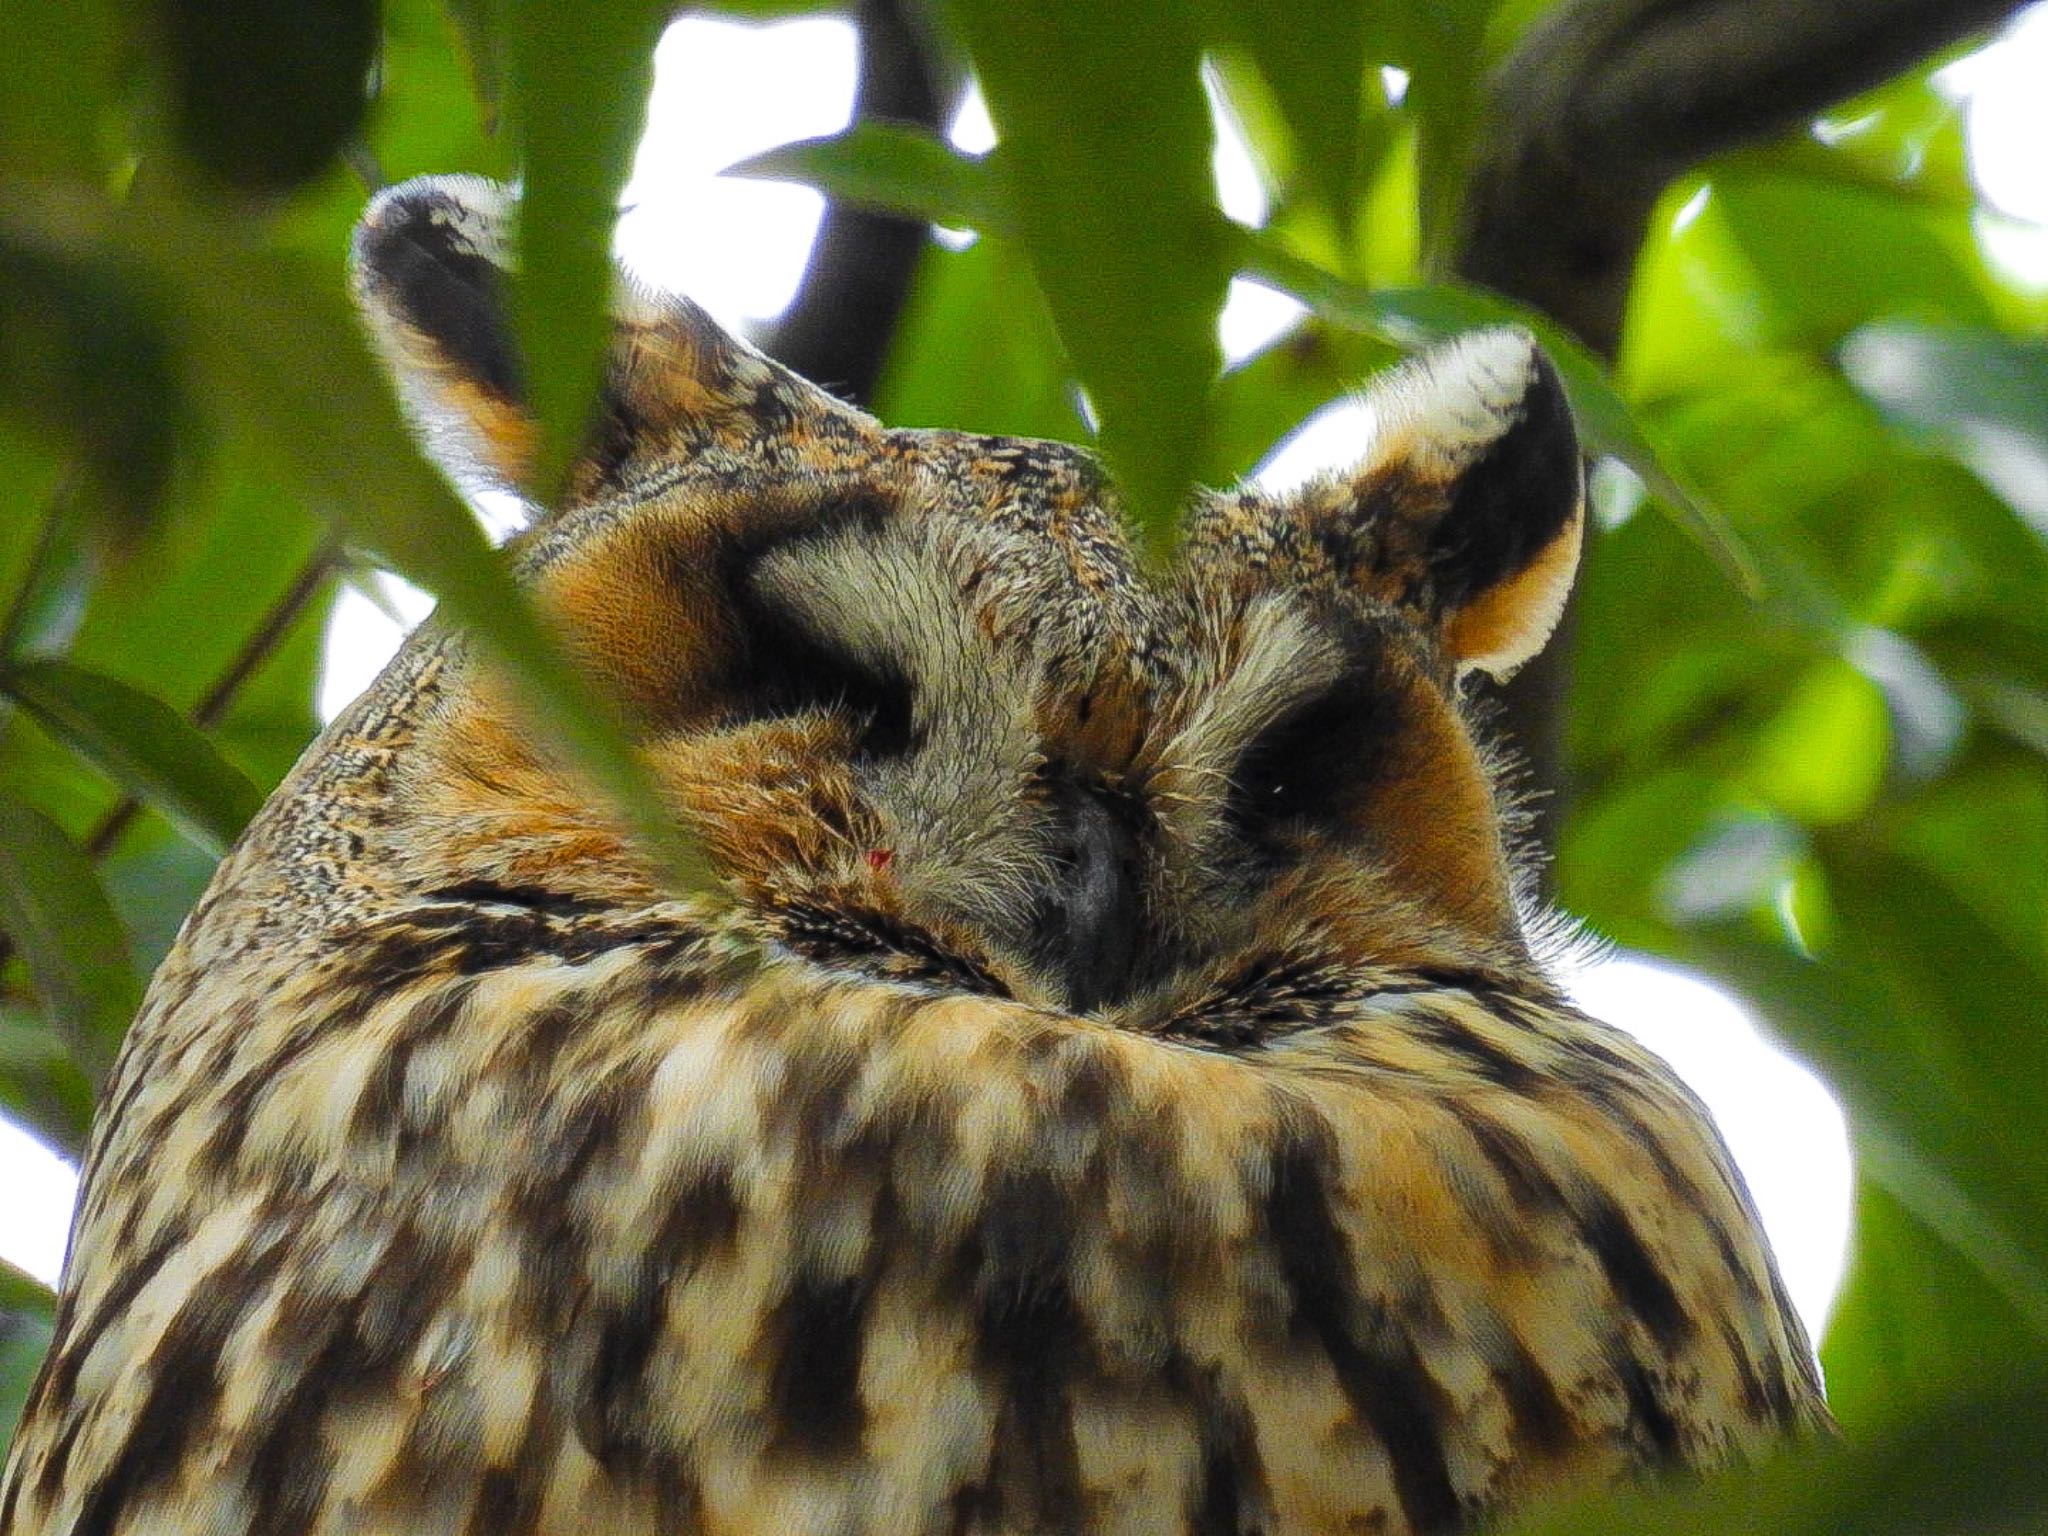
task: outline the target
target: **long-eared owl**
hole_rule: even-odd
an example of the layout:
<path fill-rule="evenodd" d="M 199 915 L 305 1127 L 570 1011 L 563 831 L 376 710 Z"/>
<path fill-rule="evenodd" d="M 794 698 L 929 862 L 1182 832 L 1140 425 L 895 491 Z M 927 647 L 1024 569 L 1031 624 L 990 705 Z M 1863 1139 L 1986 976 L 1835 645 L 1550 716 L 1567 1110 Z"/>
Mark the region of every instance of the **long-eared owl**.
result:
<path fill-rule="evenodd" d="M 1440 1532 L 1647 1468 L 1716 1466 L 1826 1421 L 1812 1360 L 1737 1172 L 1704 1111 L 1653 1056 L 1572 1008 L 1531 953 L 1497 773 L 1463 694 L 1471 673 L 1507 673 L 1547 639 L 1571 581 L 1581 530 L 1581 457 L 1557 374 L 1524 333 L 1493 329 L 1446 344 L 1378 380 L 1359 460 L 1293 494 L 1198 493 L 1169 566 L 1138 560 L 1090 455 L 1043 441 L 885 428 L 724 334 L 691 304 L 623 286 L 600 417 L 558 503 L 515 546 L 520 580 L 625 708 L 645 763 L 717 877 L 701 892 L 668 891 L 597 793 L 553 754 L 465 635 L 432 623 L 318 740 L 219 870 L 157 978 L 106 1092 L 51 1351 L 18 1435 L 0 1514 L 7 1535 L 642 1536 Z M 535 449 L 503 311 L 509 195 L 489 182 L 446 177 L 379 196 L 356 235 L 356 283 L 371 329 L 432 449 L 469 482 L 520 486 Z"/>

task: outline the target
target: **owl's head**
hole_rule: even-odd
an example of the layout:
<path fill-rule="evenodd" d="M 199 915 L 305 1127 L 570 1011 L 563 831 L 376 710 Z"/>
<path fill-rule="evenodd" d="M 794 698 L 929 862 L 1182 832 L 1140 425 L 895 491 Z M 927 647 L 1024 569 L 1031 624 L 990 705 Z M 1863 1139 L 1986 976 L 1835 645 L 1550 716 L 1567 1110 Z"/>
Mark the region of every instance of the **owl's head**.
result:
<path fill-rule="evenodd" d="M 1064 445 L 953 432 L 888 430 L 723 333 L 695 305 L 623 284 L 601 413 L 559 499 L 519 540 L 521 576 L 618 696 L 677 815 L 703 839 L 726 883 L 735 922 L 785 954 L 920 985 L 980 991 L 1175 1034 L 1304 1006 L 1360 969 L 1527 969 L 1496 782 L 1463 698 L 1471 674 L 1507 675 L 1548 638 L 1573 578 L 1581 526 L 1580 454 L 1556 373 L 1525 333 L 1485 330 L 1436 349 L 1376 380 L 1365 397 L 1373 423 L 1356 463 L 1290 494 L 1200 493 L 1188 510 L 1176 564 L 1155 572 L 1135 561 L 1111 491 L 1088 453 Z M 402 185 L 373 203 L 355 242 L 358 296 L 430 448 L 466 487 L 521 493 L 535 442 L 504 310 L 509 195 L 489 182 L 448 177 Z M 544 756 L 490 677 L 457 654 L 434 671 L 433 698 L 400 756 L 384 816 L 419 888 L 485 882 L 625 905 L 656 895 L 596 799 Z"/>

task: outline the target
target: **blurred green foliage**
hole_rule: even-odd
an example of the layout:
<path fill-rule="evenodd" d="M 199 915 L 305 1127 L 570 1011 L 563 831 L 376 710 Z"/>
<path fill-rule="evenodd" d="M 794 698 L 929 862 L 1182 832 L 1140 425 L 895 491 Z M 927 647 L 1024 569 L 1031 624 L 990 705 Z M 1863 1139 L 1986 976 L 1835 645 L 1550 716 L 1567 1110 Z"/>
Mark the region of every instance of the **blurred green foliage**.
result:
<path fill-rule="evenodd" d="M 1909 1531 L 2041 1529 L 2048 1516 L 2048 1166 L 2048 762 L 2048 302 L 1983 259 L 1956 108 L 1921 67 L 1831 114 L 1826 130 L 1724 156 L 1669 190 L 1642 254 L 1611 373 L 1548 325 L 1602 469 L 1573 658 L 1559 897 L 1602 934 L 1720 975 L 1829 1078 L 1850 1109 L 1860 1163 L 1856 1252 L 1822 1355 L 1852 1449 L 1807 1451 L 1760 1472 L 1573 1512 L 1544 1530 Z M 75 1157 L 122 1021 L 224 845 L 311 737 L 319 636 L 338 579 L 380 563 L 428 587 L 519 666 L 543 715 L 660 838 L 617 732 L 510 588 L 463 508 L 415 454 L 347 313 L 342 259 L 367 176 L 523 171 L 530 198 L 519 319 L 555 464 L 590 398 L 608 218 L 640 118 L 662 7 L 420 0 L 214 7 L 77 0 L 0 7 L 0 1023 L 0 1111 Z M 1314 1 L 1163 0 L 1083 9 L 952 0 L 944 35 L 982 79 L 1003 146 L 981 162 L 899 129 L 788 149 L 751 167 L 983 231 L 966 249 L 928 247 L 877 403 L 890 421 L 1083 438 L 1082 387 L 1106 455 L 1159 546 L 1183 485 L 1244 474 L 1296 423 L 1407 347 L 1514 307 L 1442 280 L 1462 171 L 1486 131 L 1481 82 L 1543 0 L 1403 0 L 1352 13 Z M 1198 61 L 1206 60 L 1265 177 L 1273 214 L 1254 236 L 1215 208 Z M 1264 352 L 1218 376 L 1214 317 L 1233 272 L 1295 293 L 1310 314 Z M 11 1422 L 48 1329 L 48 1293 L 0 1272 L 0 1426 Z M 772 0 L 722 8 L 756 18 L 814 7 Z"/>

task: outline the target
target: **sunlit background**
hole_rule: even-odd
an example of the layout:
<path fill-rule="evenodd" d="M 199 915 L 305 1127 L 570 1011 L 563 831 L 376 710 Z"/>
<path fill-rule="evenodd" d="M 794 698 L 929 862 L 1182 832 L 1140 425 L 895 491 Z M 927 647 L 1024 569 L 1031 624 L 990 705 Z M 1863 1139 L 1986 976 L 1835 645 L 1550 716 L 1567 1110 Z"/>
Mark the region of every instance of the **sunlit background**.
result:
<path fill-rule="evenodd" d="M 797 292 L 825 205 L 816 193 L 790 185 L 720 180 L 721 167 L 788 140 L 835 132 L 849 121 L 857 66 L 855 32 L 839 20 L 807 19 L 754 27 L 692 17 L 672 26 L 661 43 L 647 129 L 625 197 L 617 249 L 646 281 L 688 293 L 730 328 L 758 333 L 781 313 Z M 1700 979 L 1623 954 L 1588 953 L 1569 964 L 1569 985 L 1588 1010 L 1630 1030 L 1672 1063 L 1710 1107 L 1747 1177 L 1798 1307 L 1817 1339 L 1840 1279 L 1850 1219 L 1851 1164 L 1843 1116 L 1819 1080 L 1774 1049 L 1739 1003 Z M 2030 10 L 2000 41 L 1947 68 L 1938 83 L 1964 110 L 1971 170 L 1988 207 L 1976 229 L 1988 257 L 2020 284 L 2048 286 L 2048 5 Z M 76 1184 L 73 1168 L 0 1118 L 0 1255 L 46 1281 L 58 1277 Z M 382 577 L 342 593 L 331 618 L 318 710 L 329 719 L 371 680 L 431 603 L 405 583 Z M 1367 425 L 1353 406 L 1323 410 L 1277 449 L 1260 472 L 1262 482 L 1289 483 L 1355 454 Z M 1233 365 L 1266 346 L 1300 316 L 1292 300 L 1239 280 L 1220 322 L 1221 343 Z M 1268 209 L 1258 173 L 1221 104 L 1215 171 L 1224 210 L 1247 225 L 1262 223 Z M 985 151 L 995 138 L 980 98 L 970 95 L 951 127 L 962 149 Z M 1818 133 L 1853 132 L 1854 122 L 1827 122 Z M 1388 70 L 1390 95 L 1405 82 Z"/>

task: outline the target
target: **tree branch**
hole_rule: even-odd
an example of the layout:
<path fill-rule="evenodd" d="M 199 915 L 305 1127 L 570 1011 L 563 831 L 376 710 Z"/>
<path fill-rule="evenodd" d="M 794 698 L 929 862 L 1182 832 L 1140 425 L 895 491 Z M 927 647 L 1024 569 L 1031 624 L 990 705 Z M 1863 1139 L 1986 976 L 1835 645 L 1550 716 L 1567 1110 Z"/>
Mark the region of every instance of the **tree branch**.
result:
<path fill-rule="evenodd" d="M 1485 122 L 1464 191 L 1451 262 L 1455 274 L 1546 311 L 1609 361 L 1617 351 L 1634 266 L 1657 202 L 1667 185 L 1711 155 L 1790 131 L 1848 96 L 1873 88 L 1918 60 L 1995 25 L 2021 8 L 2021 0 L 1566 0 L 1534 26 L 1488 84 Z M 1529 768 L 1535 840 L 1553 850 L 1568 788 L 1563 776 L 1562 723 L 1576 606 L 1571 607 L 1553 643 L 1501 693 L 1507 733 Z"/>
<path fill-rule="evenodd" d="M 826 214 L 800 293 L 777 326 L 767 350 L 787 366 L 855 404 L 868 405 L 878 383 L 928 235 L 925 223 L 836 204 Z M 858 9 L 861 61 L 854 108 L 855 121 L 887 121 L 940 131 L 959 82 L 949 79 L 920 17 L 898 0 L 863 0 Z"/>
<path fill-rule="evenodd" d="M 1582 0 L 1562 5 L 1535 25 L 1489 83 L 1486 124 L 1465 191 L 1452 265 L 1459 275 L 1543 308 L 1605 357 L 1615 353 L 1632 267 L 1657 199 L 1671 181 L 1715 153 L 1791 130 L 1848 96 L 1878 85 L 1919 59 L 1987 29 L 2021 8 L 2020 0 Z"/>

